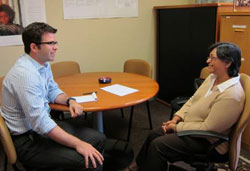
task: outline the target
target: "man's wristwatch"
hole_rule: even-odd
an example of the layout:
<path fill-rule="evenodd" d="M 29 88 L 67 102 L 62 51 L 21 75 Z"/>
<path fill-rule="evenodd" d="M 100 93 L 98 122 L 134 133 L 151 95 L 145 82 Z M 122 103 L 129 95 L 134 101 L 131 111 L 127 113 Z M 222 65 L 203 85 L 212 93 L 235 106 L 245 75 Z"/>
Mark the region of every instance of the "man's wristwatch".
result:
<path fill-rule="evenodd" d="M 67 106 L 70 106 L 69 102 L 71 101 L 69 100 L 75 100 L 76 102 L 76 99 L 71 97 L 69 98 L 68 98 L 66 102 Z"/>

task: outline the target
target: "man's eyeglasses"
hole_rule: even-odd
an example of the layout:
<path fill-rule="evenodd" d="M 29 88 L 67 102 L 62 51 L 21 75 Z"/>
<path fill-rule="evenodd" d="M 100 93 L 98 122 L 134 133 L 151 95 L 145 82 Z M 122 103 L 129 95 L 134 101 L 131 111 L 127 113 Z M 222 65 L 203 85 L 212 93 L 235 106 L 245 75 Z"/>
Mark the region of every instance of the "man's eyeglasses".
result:
<path fill-rule="evenodd" d="M 45 42 L 35 43 L 38 45 L 43 44 L 54 45 L 58 45 L 58 42 L 56 41 L 48 41 L 50 42 Z"/>

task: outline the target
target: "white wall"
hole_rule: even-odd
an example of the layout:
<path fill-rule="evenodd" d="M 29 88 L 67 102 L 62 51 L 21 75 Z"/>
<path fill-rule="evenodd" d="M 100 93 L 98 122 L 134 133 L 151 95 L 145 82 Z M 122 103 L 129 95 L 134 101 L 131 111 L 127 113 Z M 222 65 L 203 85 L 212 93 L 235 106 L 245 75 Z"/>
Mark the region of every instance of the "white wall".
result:
<path fill-rule="evenodd" d="M 107 71 L 122 71 L 124 61 L 129 58 L 137 58 L 144 59 L 151 63 L 154 68 L 155 62 L 155 34 L 155 14 L 153 8 L 155 6 L 159 6 L 183 4 L 189 4 L 194 3 L 194 0 L 139 0 L 139 16 L 135 18 L 118 18 L 96 19 L 89 19 L 67 20 L 63 19 L 63 0 L 45 0 L 46 6 L 46 11 L 47 23 L 58 29 L 57 35 L 57 39 L 59 43 L 59 50 L 58 50 L 55 62 L 68 60 L 72 60 L 76 61 L 80 64 L 82 72 Z M 0 76 L 5 75 L 17 59 L 23 52 L 23 46 L 9 46 L 7 47 L 0 47 Z"/>

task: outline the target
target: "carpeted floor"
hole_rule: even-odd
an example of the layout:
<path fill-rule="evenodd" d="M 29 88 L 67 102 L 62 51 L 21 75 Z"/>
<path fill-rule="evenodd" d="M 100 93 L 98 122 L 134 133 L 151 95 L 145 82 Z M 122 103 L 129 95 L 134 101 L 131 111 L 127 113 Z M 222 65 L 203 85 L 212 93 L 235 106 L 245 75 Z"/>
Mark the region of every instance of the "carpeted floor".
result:
<path fill-rule="evenodd" d="M 124 108 L 125 118 L 121 118 L 121 114 L 119 109 L 115 110 L 107 111 L 104 112 L 104 131 L 109 140 L 106 148 L 112 148 L 115 146 L 119 148 L 124 148 L 130 147 L 133 151 L 134 155 L 131 155 L 131 151 L 126 151 L 128 154 L 125 155 L 126 159 L 120 159 L 125 156 L 118 153 L 120 152 L 109 153 L 109 154 L 105 160 L 106 166 L 109 165 L 109 161 L 113 166 L 116 160 L 124 163 L 117 163 L 117 165 L 128 165 L 134 158 L 138 153 L 149 131 L 149 126 L 146 108 L 146 106 L 144 103 L 134 107 L 134 113 L 133 124 L 131 134 L 131 140 L 129 146 L 123 141 L 127 136 L 127 131 L 128 123 L 130 112 L 130 108 Z M 150 105 L 153 127 L 159 126 L 164 121 L 168 120 L 171 109 L 168 107 L 154 100 L 150 101 Z M 242 149 L 242 154 L 237 171 L 250 171 L 250 153 Z M 188 171 L 196 170 L 183 162 L 177 162 L 173 164 L 184 169 L 171 169 L 175 171 L 186 169 Z M 91 118 L 91 114 L 88 114 L 87 122 L 84 117 L 78 118 L 80 122 L 84 122 L 90 124 L 92 123 Z M 218 171 L 229 171 L 227 164 L 218 164 L 217 166 L 219 167 Z M 0 171 L 3 169 L 3 153 L 0 145 Z M 104 167 L 104 171 L 116 171 L 116 169 L 111 169 L 107 167 Z M 13 170 L 9 167 L 8 171 L 12 171 Z"/>

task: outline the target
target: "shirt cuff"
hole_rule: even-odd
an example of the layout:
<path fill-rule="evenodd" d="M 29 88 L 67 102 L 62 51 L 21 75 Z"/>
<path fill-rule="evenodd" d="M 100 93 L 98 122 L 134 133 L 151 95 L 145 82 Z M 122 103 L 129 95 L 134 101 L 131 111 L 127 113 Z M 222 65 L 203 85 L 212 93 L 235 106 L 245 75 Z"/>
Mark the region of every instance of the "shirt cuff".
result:
<path fill-rule="evenodd" d="M 177 131 L 177 124 L 175 124 L 174 129 L 174 133 L 178 132 Z"/>
<path fill-rule="evenodd" d="M 51 94 L 50 100 L 53 104 L 54 103 L 57 96 L 61 94 L 63 94 L 65 93 L 61 90 L 59 89 L 54 92 L 52 93 L 54 94 Z"/>
<path fill-rule="evenodd" d="M 53 128 L 57 126 L 57 125 L 54 120 L 52 120 L 49 116 L 47 119 L 41 120 L 40 124 L 41 126 L 40 131 L 38 131 L 38 133 L 44 135 L 42 134 L 46 134 L 50 132 Z"/>

